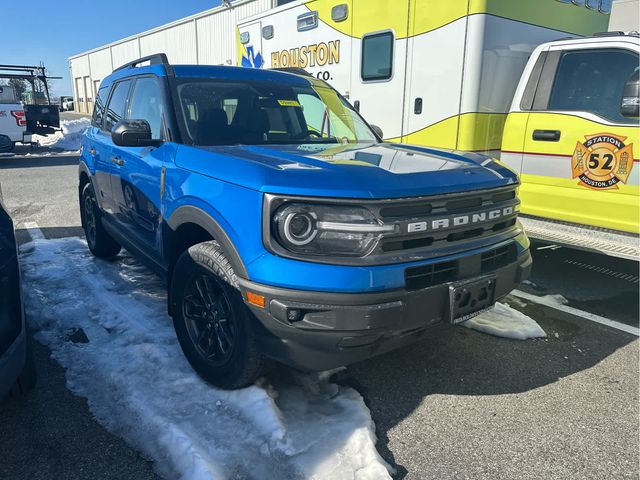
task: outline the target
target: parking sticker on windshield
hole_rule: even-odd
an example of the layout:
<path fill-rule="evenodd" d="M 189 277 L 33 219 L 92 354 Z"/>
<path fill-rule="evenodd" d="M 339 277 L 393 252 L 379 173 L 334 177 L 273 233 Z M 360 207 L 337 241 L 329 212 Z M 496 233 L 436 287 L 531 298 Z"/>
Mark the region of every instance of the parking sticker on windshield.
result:
<path fill-rule="evenodd" d="M 278 100 L 279 105 L 289 107 L 300 107 L 300 103 L 298 101 L 294 100 Z"/>
<path fill-rule="evenodd" d="M 618 182 L 626 183 L 634 165 L 633 152 L 633 143 L 625 145 L 626 137 L 605 133 L 585 136 L 586 142 L 578 142 L 572 158 L 572 178 L 578 178 L 581 184 L 589 188 L 600 190 L 609 189 L 618 189 Z"/>

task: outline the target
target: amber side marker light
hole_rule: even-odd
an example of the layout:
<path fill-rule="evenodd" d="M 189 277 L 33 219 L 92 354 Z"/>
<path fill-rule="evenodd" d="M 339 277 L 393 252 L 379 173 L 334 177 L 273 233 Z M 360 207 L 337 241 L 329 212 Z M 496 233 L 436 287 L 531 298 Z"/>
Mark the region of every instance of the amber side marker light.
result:
<path fill-rule="evenodd" d="M 260 308 L 265 308 L 266 301 L 264 296 L 251 292 L 246 292 L 246 299 L 249 304 L 256 306 Z"/>

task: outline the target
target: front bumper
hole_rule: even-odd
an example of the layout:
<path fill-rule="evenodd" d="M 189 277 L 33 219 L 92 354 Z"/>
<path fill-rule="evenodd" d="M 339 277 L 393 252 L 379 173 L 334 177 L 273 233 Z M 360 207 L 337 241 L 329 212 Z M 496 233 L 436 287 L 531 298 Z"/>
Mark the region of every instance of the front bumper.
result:
<path fill-rule="evenodd" d="M 448 311 L 450 283 L 441 283 L 425 288 L 414 290 L 403 289 L 371 293 L 331 293 L 295 290 L 272 287 L 240 279 L 240 288 L 245 299 L 248 291 L 265 297 L 265 309 L 247 304 L 260 322 L 258 338 L 261 350 L 268 356 L 293 367 L 311 371 L 325 370 L 363 360 L 413 342 L 424 335 L 428 327 L 445 319 Z M 495 300 L 505 296 L 530 275 L 532 260 L 529 251 L 525 250 L 514 261 L 491 272 L 496 278 Z M 483 276 L 479 273 L 468 272 L 467 279 Z"/>

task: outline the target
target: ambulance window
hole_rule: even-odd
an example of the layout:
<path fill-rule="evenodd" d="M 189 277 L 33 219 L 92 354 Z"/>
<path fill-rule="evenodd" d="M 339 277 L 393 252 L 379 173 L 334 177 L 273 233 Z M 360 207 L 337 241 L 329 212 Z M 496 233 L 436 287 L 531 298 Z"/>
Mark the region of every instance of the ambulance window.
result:
<path fill-rule="evenodd" d="M 393 48 L 394 38 L 392 32 L 385 32 L 363 36 L 362 46 L 361 77 L 363 81 L 380 81 L 390 79 L 392 75 L 393 65 Z"/>
<path fill-rule="evenodd" d="M 622 49 L 595 49 L 591 50 L 564 51 L 558 66 L 549 100 L 548 110 L 565 111 L 581 111 L 595 114 L 616 123 L 637 123 L 636 119 L 625 117 L 620 113 L 620 104 L 625 83 L 638 67 L 639 61 L 638 54 Z"/>

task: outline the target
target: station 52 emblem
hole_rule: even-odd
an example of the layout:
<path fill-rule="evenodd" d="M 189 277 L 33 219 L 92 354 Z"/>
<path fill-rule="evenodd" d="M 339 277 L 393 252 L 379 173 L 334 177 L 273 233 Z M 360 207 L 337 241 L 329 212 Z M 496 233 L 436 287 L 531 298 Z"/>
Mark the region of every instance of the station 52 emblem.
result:
<path fill-rule="evenodd" d="M 582 143 L 578 140 L 572 159 L 572 178 L 578 178 L 581 184 L 594 189 L 618 189 L 617 183 L 621 182 L 626 183 L 634 165 L 633 152 L 633 144 L 625 145 L 626 137 L 605 133 L 585 136 L 586 141 Z"/>

